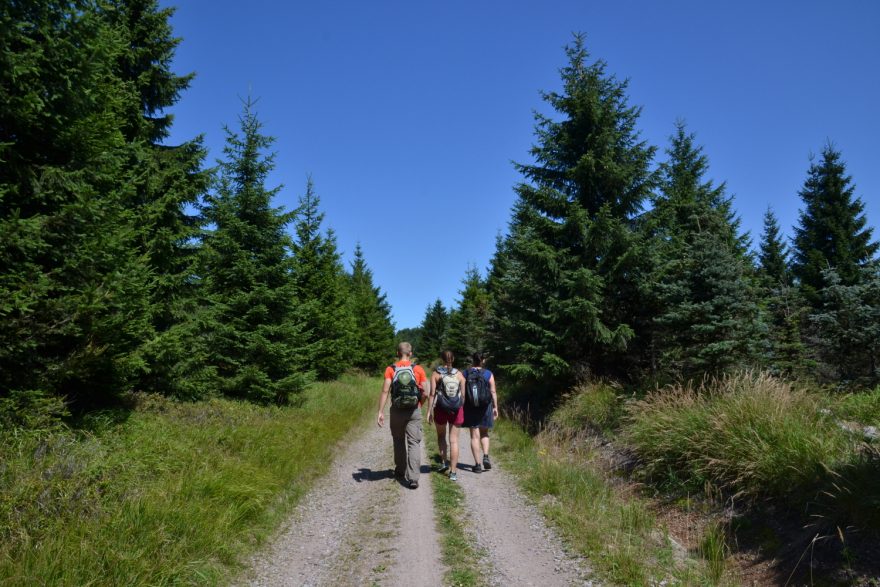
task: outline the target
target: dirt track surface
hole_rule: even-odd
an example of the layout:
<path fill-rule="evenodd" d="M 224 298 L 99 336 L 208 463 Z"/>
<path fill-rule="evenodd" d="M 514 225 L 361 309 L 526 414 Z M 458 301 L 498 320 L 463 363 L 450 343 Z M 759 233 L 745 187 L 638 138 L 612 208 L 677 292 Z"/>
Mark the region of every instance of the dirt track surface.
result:
<path fill-rule="evenodd" d="M 514 480 L 493 460 L 493 469 L 479 474 L 471 472 L 474 462 L 469 443 L 469 430 L 462 430 L 459 438 L 460 458 L 457 477 L 466 495 L 466 505 L 479 546 L 486 550 L 489 566 L 486 577 L 491 585 L 543 586 L 599 585 L 589 578 L 590 572 L 584 560 L 569 554 L 563 547 L 560 540 L 546 524 L 538 510 L 519 491 Z"/>
<path fill-rule="evenodd" d="M 340 454 L 329 472 L 303 499 L 298 509 L 272 545 L 253 561 L 253 567 L 239 584 L 266 587 L 286 586 L 293 587 L 343 585 L 441 585 L 442 571 L 433 514 L 431 488 L 426 474 L 422 476 L 422 485 L 416 491 L 405 488 L 393 478 L 390 433 L 387 425 L 380 429 L 374 425 L 352 443 Z"/>
<path fill-rule="evenodd" d="M 434 516 L 431 481 L 438 473 L 430 473 L 424 453 L 420 486 L 416 491 L 403 487 L 392 476 L 392 443 L 387 425 L 381 429 L 373 425 L 341 452 L 328 474 L 317 482 L 269 548 L 253 559 L 251 569 L 240 578 L 238 585 L 263 586 L 426 586 L 443 585 L 444 571 Z M 488 584 L 522 586 L 593 585 L 582 561 L 568 555 L 553 532 L 549 530 L 535 507 L 529 504 L 516 489 L 514 480 L 497 467 L 479 475 L 472 473 L 466 430 L 461 433 L 462 458 L 458 478 L 466 494 L 467 519 L 472 520 L 473 539 L 486 554 L 484 578 Z M 425 433 L 435 433 L 425 425 Z"/>

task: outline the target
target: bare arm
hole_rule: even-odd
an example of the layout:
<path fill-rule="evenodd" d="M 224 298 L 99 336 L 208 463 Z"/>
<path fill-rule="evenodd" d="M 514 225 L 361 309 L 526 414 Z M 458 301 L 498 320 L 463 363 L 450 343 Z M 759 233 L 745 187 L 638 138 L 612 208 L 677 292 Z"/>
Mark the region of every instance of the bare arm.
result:
<path fill-rule="evenodd" d="M 391 383 L 391 379 L 387 378 L 384 381 L 382 390 L 379 401 L 377 420 L 377 426 L 382 427 L 384 423 L 384 408 L 389 394 Z"/>
<path fill-rule="evenodd" d="M 436 399 L 436 394 L 437 384 L 440 376 L 438 372 L 434 371 L 430 379 L 425 383 L 429 391 L 427 409 L 427 421 L 429 425 L 433 422 L 433 410 Z"/>
<path fill-rule="evenodd" d="M 498 404 L 495 379 L 494 378 L 494 374 L 492 374 L 489 379 L 490 391 L 492 396 L 493 408 L 493 418 L 496 419 L 499 417 Z"/>

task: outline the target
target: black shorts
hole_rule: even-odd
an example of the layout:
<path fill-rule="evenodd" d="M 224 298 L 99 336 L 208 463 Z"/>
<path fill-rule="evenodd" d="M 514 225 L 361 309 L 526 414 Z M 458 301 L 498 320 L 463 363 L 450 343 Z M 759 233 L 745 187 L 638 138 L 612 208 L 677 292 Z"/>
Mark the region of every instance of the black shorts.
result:
<path fill-rule="evenodd" d="M 473 428 L 477 427 L 484 428 L 492 428 L 494 424 L 494 418 L 493 414 L 492 403 L 490 402 L 485 409 L 472 407 L 465 402 L 464 411 L 464 419 L 462 427 L 469 428 Z"/>

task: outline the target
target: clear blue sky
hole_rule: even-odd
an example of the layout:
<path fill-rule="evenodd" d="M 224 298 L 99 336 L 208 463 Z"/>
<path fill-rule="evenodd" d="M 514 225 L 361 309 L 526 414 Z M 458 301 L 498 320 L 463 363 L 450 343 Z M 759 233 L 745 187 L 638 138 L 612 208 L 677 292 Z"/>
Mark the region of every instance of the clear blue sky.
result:
<path fill-rule="evenodd" d="M 620 78 L 630 78 L 630 102 L 643 107 L 639 128 L 648 141 L 664 150 L 677 118 L 685 119 L 710 158 L 710 177 L 727 183 L 745 227 L 757 242 L 765 209 L 771 204 L 788 236 L 795 225 L 810 153 L 818 153 L 829 138 L 842 152 L 872 226 L 880 226 L 880 1 L 705 2 L 701 1 L 548 1 L 490 0 L 463 2 L 373 1 L 305 2 L 190 0 L 180 3 L 171 24 L 182 39 L 173 68 L 177 73 L 196 72 L 195 81 L 172 111 L 176 115 L 172 141 L 205 134 L 212 161 L 222 153 L 222 124 L 236 125 L 243 95 L 259 97 L 258 112 L 268 133 L 277 137 L 275 183 L 285 184 L 278 203 L 292 209 L 311 174 L 328 224 L 335 230 L 347 264 L 359 240 L 379 286 L 387 293 L 398 328 L 419 325 L 426 307 L 438 296 L 448 306 L 456 301 L 462 275 L 469 264 L 485 270 L 493 253 L 496 234 L 506 230 L 518 176 L 510 161 L 526 161 L 533 138 L 533 109 L 544 109 L 538 91 L 558 89 L 563 50 L 573 31 L 586 32 L 588 50 Z"/>

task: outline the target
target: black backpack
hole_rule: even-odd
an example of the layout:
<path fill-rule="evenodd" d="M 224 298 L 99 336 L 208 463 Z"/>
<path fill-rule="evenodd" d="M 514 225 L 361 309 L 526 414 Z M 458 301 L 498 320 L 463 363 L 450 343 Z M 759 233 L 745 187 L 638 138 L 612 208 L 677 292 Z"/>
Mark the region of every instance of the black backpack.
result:
<path fill-rule="evenodd" d="M 469 405 L 476 408 L 484 408 L 492 402 L 489 382 L 482 369 L 471 368 L 467 370 L 466 383 L 466 400 Z"/>
<path fill-rule="evenodd" d="M 418 404 L 421 394 L 415 380 L 414 365 L 411 364 L 407 366 L 390 365 L 394 369 L 394 373 L 391 384 L 391 406 L 398 408 L 415 408 Z"/>
<path fill-rule="evenodd" d="M 436 392 L 436 406 L 448 413 L 455 414 L 461 407 L 463 403 L 462 390 L 459 384 L 457 369 L 453 368 L 449 371 L 445 367 L 441 367 L 436 370 L 440 374 L 440 378 Z"/>

